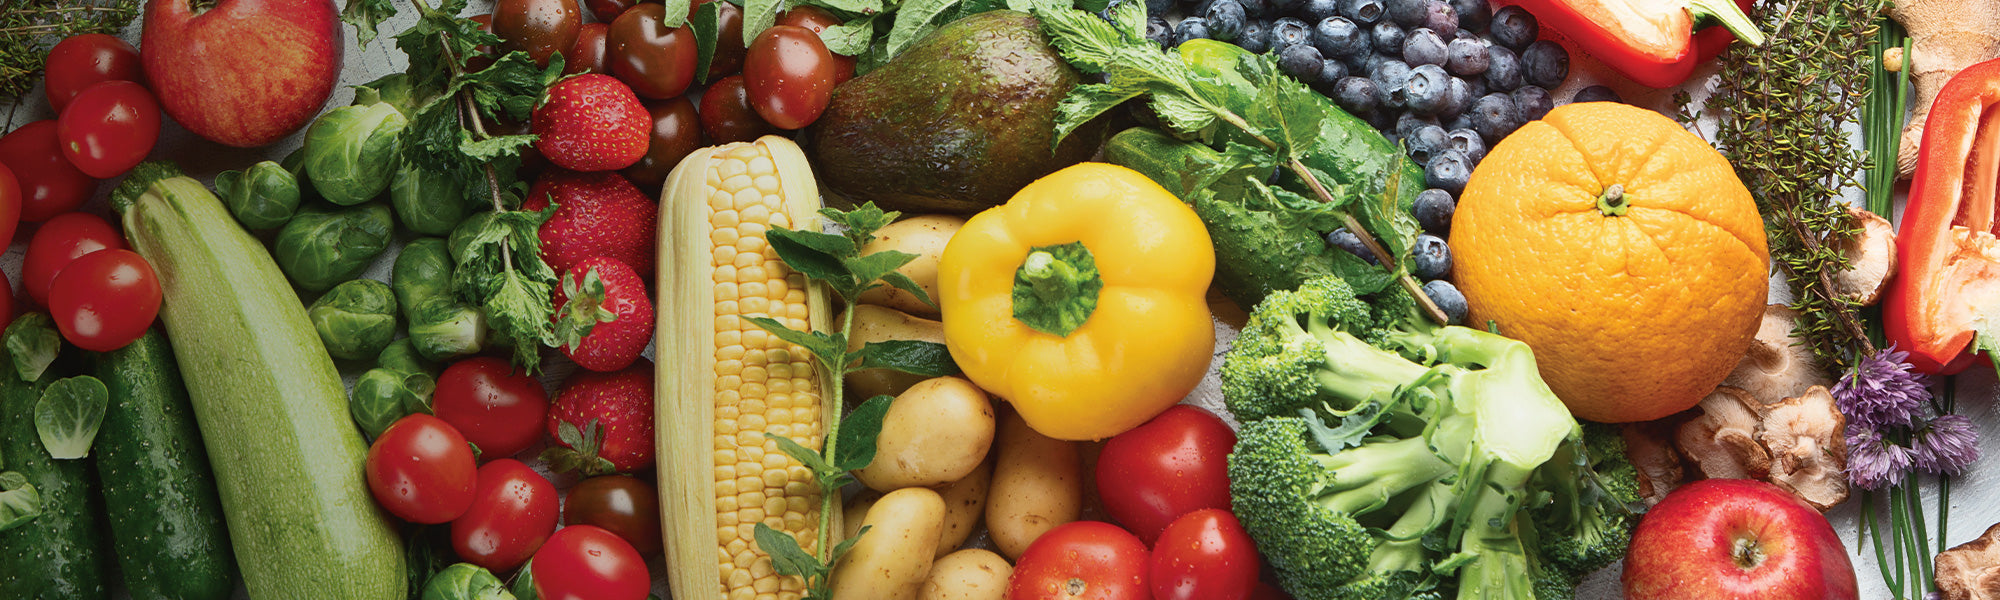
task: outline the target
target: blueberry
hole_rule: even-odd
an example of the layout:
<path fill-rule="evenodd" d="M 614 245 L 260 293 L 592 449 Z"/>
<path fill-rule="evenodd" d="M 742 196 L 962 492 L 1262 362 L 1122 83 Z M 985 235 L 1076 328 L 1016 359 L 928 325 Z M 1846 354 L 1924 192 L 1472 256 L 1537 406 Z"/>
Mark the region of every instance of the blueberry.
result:
<path fill-rule="evenodd" d="M 1488 69 L 1490 62 L 1487 46 L 1476 39 L 1458 38 L 1449 42 L 1447 50 L 1448 57 L 1445 63 L 1447 70 L 1456 76 L 1469 77 L 1481 75 Z"/>
<path fill-rule="evenodd" d="M 1371 25 L 1380 21 L 1384 14 L 1386 7 L 1383 0 L 1343 0 L 1340 6 L 1339 14 L 1360 25 Z"/>
<path fill-rule="evenodd" d="M 1149 15 L 1164 17 L 1174 6 L 1176 0 L 1146 0 L 1146 10 Z"/>
<path fill-rule="evenodd" d="M 1329 85 L 1347 78 L 1349 71 L 1345 64 L 1335 59 L 1323 59 L 1318 82 L 1323 85 Z"/>
<path fill-rule="evenodd" d="M 1289 46 L 1303 44 L 1310 44 L 1312 40 L 1311 28 L 1302 20 L 1292 17 L 1285 17 L 1276 20 L 1271 26 L 1269 35 L 1271 49 L 1277 51 Z"/>
<path fill-rule="evenodd" d="M 1405 88 L 1410 75 L 1410 70 L 1407 64 L 1400 60 L 1392 59 L 1384 59 L 1374 66 L 1369 75 L 1376 85 L 1379 99 L 1382 105 L 1399 109 L 1403 107 Z"/>
<path fill-rule="evenodd" d="M 1433 64 L 1412 67 L 1410 79 L 1406 87 L 1406 108 L 1411 112 L 1423 115 L 1434 115 L 1442 111 L 1449 104 L 1449 92 L 1450 82 L 1453 78 L 1444 71 L 1443 67 Z"/>
<path fill-rule="evenodd" d="M 1571 103 L 1594 102 L 1622 102 L 1622 98 L 1614 91 L 1607 87 L 1599 85 L 1594 85 L 1579 90 L 1571 99 Z"/>
<path fill-rule="evenodd" d="M 1401 53 L 1403 60 L 1411 66 L 1426 65 L 1444 65 L 1448 58 L 1447 47 L 1442 37 L 1432 30 L 1420 28 L 1410 31 L 1405 40 Z"/>
<path fill-rule="evenodd" d="M 1438 123 L 1435 119 L 1412 114 L 1406 113 L 1397 116 L 1394 122 L 1394 133 L 1398 139 L 1410 139 L 1416 135 L 1416 131 L 1426 126 L 1437 125 Z"/>
<path fill-rule="evenodd" d="M 1451 131 L 1462 130 L 1472 131 L 1472 124 L 1469 107 L 1459 114 L 1442 121 L 1444 127 Z"/>
<path fill-rule="evenodd" d="M 1386 15 L 1389 20 L 1403 27 L 1419 27 L 1423 20 L 1427 0 L 1386 0 Z"/>
<path fill-rule="evenodd" d="M 1260 54 L 1270 49 L 1270 23 L 1261 19 L 1253 19 L 1245 24 L 1243 29 L 1239 32 L 1235 43 L 1247 51 Z"/>
<path fill-rule="evenodd" d="M 1274 11 L 1272 4 L 1272 0 L 1240 0 L 1245 10 L 1246 16 L 1251 19 L 1265 19 L 1273 15 Z"/>
<path fill-rule="evenodd" d="M 1469 30 L 1476 31 L 1487 31 L 1493 16 L 1493 12 L 1487 0 L 1449 0 L 1451 6 L 1458 16 L 1461 31 Z"/>
<path fill-rule="evenodd" d="M 1475 166 L 1482 161 L 1488 151 L 1482 137 L 1475 130 L 1468 128 L 1451 129 L 1446 134 L 1448 148 L 1463 153 L 1470 161 Z"/>
<path fill-rule="evenodd" d="M 1323 58 L 1319 50 L 1311 45 L 1301 44 L 1286 47 L 1279 52 L 1279 66 L 1283 72 L 1300 81 L 1310 84 L 1318 81 L 1323 65 Z"/>
<path fill-rule="evenodd" d="M 1459 28 L 1457 14 L 1445 0 L 1429 0 L 1425 6 L 1423 20 L 1416 26 L 1431 29 L 1446 39 L 1454 38 Z"/>
<path fill-rule="evenodd" d="M 1505 6 L 1494 12 L 1488 31 L 1495 41 L 1508 48 L 1517 51 L 1523 49 L 1536 40 L 1539 34 L 1537 20 L 1525 10 L 1515 6 Z"/>
<path fill-rule="evenodd" d="M 1404 138 L 1404 143 L 1411 159 L 1421 165 L 1429 162 L 1431 158 L 1449 148 L 1450 141 L 1444 129 L 1438 125 L 1428 124 L 1417 128 Z"/>
<path fill-rule="evenodd" d="M 1296 12 L 1304 5 L 1304 0 L 1270 0 L 1270 9 L 1273 14 L 1291 14 Z"/>
<path fill-rule="evenodd" d="M 1467 83 L 1465 79 L 1455 77 L 1450 79 L 1445 105 L 1438 112 L 1439 118 L 1447 120 L 1459 116 L 1465 109 L 1469 108 L 1476 96 L 1471 93 L 1471 85 Z"/>
<path fill-rule="evenodd" d="M 1416 198 L 1412 211 L 1420 226 L 1426 231 L 1441 235 L 1448 234 L 1456 203 L 1450 193 L 1442 189 L 1432 188 L 1422 191 Z"/>
<path fill-rule="evenodd" d="M 1490 92 L 1510 92 L 1524 85 L 1522 69 L 1517 57 L 1513 51 L 1501 46 L 1489 47 L 1489 67 L 1482 77 Z"/>
<path fill-rule="evenodd" d="M 1426 282 L 1422 288 L 1426 295 L 1446 314 L 1448 323 L 1452 325 L 1463 325 L 1468 317 L 1469 307 L 1465 297 L 1453 284 L 1446 280 L 1439 279 Z"/>
<path fill-rule="evenodd" d="M 1449 245 L 1443 238 L 1427 233 L 1417 235 L 1413 250 L 1415 269 L 1414 273 L 1419 279 L 1427 281 L 1444 279 L 1451 273 L 1453 263 Z"/>
<path fill-rule="evenodd" d="M 1330 17 L 1339 16 L 1339 5 L 1342 0 L 1304 0 L 1300 10 L 1296 11 L 1296 15 L 1301 17 L 1309 23 L 1316 23 Z"/>
<path fill-rule="evenodd" d="M 1345 58 L 1366 52 L 1369 46 L 1367 35 L 1358 25 L 1344 17 L 1331 17 L 1320 21 L 1314 29 L 1314 44 L 1324 56 L 1336 58 Z"/>
<path fill-rule="evenodd" d="M 1469 111 L 1473 127 L 1488 144 L 1496 144 L 1522 124 L 1516 107 L 1509 95 L 1502 93 L 1492 93 L 1478 99 Z"/>
<path fill-rule="evenodd" d="M 1379 263 L 1373 254 L 1355 233 L 1345 228 L 1339 228 L 1327 234 L 1327 240 L 1330 245 L 1353 254 L 1372 265 Z"/>
<path fill-rule="evenodd" d="M 1549 112 L 1553 107 L 1552 99 L 1545 89 L 1537 86 L 1524 86 L 1511 93 L 1517 109 L 1523 122 L 1539 120 Z"/>
<path fill-rule="evenodd" d="M 1464 78 L 1470 89 L 1470 93 L 1465 108 L 1469 108 L 1471 101 L 1488 94 L 1489 90 L 1484 77 L 1470 77 Z"/>
<path fill-rule="evenodd" d="M 1174 32 L 1173 45 L 1177 46 L 1195 39 L 1209 39 L 1211 36 L 1209 27 L 1202 17 L 1187 17 L 1177 24 Z"/>
<path fill-rule="evenodd" d="M 1454 195 L 1461 194 L 1470 176 L 1472 168 L 1470 159 L 1461 152 L 1450 148 L 1436 154 L 1424 167 L 1426 186 L 1443 189 Z"/>
<path fill-rule="evenodd" d="M 1568 75 L 1570 58 L 1568 52 L 1557 43 L 1546 40 L 1533 42 L 1520 56 L 1526 82 L 1546 89 L 1560 87 Z"/>
<path fill-rule="evenodd" d="M 1146 34 L 1147 39 L 1158 44 L 1163 48 L 1169 47 L 1174 44 L 1174 30 L 1160 15 L 1148 16 Z"/>
<path fill-rule="evenodd" d="M 1404 30 L 1393 23 L 1385 20 L 1377 23 L 1371 27 L 1371 34 L 1374 50 L 1379 53 L 1392 54 L 1400 54 L 1407 36 Z"/>
<path fill-rule="evenodd" d="M 1342 109 L 1354 114 L 1364 114 L 1373 112 L 1378 103 L 1375 85 L 1370 79 L 1364 77 L 1348 76 L 1339 80 L 1334 84 L 1332 98 Z"/>
<path fill-rule="evenodd" d="M 1214 0 L 1203 14 L 1212 38 L 1217 40 L 1226 41 L 1234 40 L 1242 30 L 1247 20 L 1246 12 L 1240 0 Z"/>
<path fill-rule="evenodd" d="M 1367 114 L 1366 119 L 1371 127 L 1379 131 L 1386 132 L 1392 130 L 1398 118 L 1397 111 L 1387 110 L 1378 110 Z"/>

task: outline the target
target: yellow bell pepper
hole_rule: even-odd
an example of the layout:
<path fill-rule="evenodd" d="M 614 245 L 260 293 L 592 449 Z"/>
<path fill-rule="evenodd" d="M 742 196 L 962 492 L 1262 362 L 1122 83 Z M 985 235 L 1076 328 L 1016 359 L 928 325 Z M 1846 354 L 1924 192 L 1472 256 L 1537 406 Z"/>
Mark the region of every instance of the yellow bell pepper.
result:
<path fill-rule="evenodd" d="M 1205 295 L 1214 271 L 1214 250 L 1204 225 L 1190 208 L 1147 177 L 1124 167 L 1085 162 L 1059 171 L 1025 186 L 1005 204 L 976 215 L 957 232 L 943 252 L 939 269 L 939 299 L 949 351 L 967 376 L 981 387 L 1011 402 L 1032 428 L 1051 437 L 1069 440 L 1100 440 L 1136 427 L 1181 400 L 1203 377 L 1213 356 L 1214 330 Z"/>

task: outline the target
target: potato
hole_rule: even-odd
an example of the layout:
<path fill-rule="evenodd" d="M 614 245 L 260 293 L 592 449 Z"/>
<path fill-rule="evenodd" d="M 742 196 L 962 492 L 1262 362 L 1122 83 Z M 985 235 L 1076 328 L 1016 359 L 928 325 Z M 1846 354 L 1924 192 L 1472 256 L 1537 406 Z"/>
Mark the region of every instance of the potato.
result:
<path fill-rule="evenodd" d="M 868 512 L 864 524 L 869 528 L 838 562 L 832 574 L 833 587 L 831 597 L 835 600 L 914 600 L 931 569 L 945 513 L 944 500 L 935 491 L 924 488 L 906 488 L 885 494 Z"/>
<path fill-rule="evenodd" d="M 843 509 L 841 522 L 843 531 L 841 539 L 847 539 L 855 537 L 864 523 L 866 514 L 883 495 L 872 490 L 863 490 L 846 500 Z"/>
<path fill-rule="evenodd" d="M 881 228 L 875 232 L 876 239 L 863 246 L 860 252 L 864 255 L 886 250 L 903 251 L 917 256 L 898 270 L 922 288 L 934 304 L 937 300 L 939 292 L 937 283 L 939 259 L 944 248 L 950 239 L 967 220 L 961 217 L 942 215 L 920 215 L 901 220 Z M 909 292 L 889 286 L 885 286 L 865 293 L 858 298 L 860 303 L 887 306 L 910 314 L 936 319 L 940 313 L 938 308 L 924 302 Z"/>
<path fill-rule="evenodd" d="M 871 465 L 854 472 L 855 478 L 870 488 L 884 492 L 907 487 L 938 487 L 964 478 L 984 461 L 995 434 L 995 422 L 991 402 L 983 391 L 965 379 L 958 377 L 939 377 L 920 382 L 896 397 L 885 415 L 877 443 L 877 453 Z"/>
<path fill-rule="evenodd" d="M 1034 540 L 1048 530 L 1080 518 L 1084 497 L 1082 468 L 1079 443 L 1051 438 L 1031 429 L 1014 410 L 1007 410 L 999 423 L 997 434 L 998 454 L 985 516 L 990 535 L 1001 554 L 1016 560 Z"/>
<path fill-rule="evenodd" d="M 919 318 L 890 308 L 866 304 L 854 306 L 853 330 L 849 342 L 849 350 L 860 350 L 866 343 L 896 340 L 907 340 L 944 343 L 943 327 L 941 321 Z M 897 396 L 927 377 L 885 368 L 854 371 L 846 376 L 846 399 L 851 406 L 878 395 Z"/>
<path fill-rule="evenodd" d="M 951 553 L 936 560 L 920 591 L 919 600 L 1004 600 L 1013 568 L 1004 558 L 990 551 L 976 548 Z"/>
<path fill-rule="evenodd" d="M 990 454 L 988 460 L 982 461 L 972 472 L 961 479 L 938 489 L 946 504 L 947 512 L 937 551 L 939 557 L 957 550 L 975 533 L 983 516 L 993 473 L 994 460 Z"/>

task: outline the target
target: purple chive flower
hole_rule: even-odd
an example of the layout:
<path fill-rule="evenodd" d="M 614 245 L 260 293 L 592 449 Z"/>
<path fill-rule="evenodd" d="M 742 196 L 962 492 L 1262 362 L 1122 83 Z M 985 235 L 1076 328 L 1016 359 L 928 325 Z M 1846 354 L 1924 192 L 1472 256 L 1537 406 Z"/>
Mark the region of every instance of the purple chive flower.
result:
<path fill-rule="evenodd" d="M 1831 391 L 1838 407 L 1848 418 L 1850 423 L 1873 429 L 1885 427 L 1907 427 L 1919 421 L 1921 410 L 1931 396 L 1922 374 L 1913 372 L 1910 364 L 1905 362 L 1908 352 L 1900 352 L 1891 347 L 1871 356 L 1862 357 L 1856 367 L 1844 373 Z"/>
<path fill-rule="evenodd" d="M 1947 414 L 1933 419 L 1926 427 L 1916 432 L 1912 441 L 1912 460 L 1916 468 L 1928 473 L 1958 475 L 1979 456 L 1978 435 L 1970 420 L 1963 415 Z"/>
<path fill-rule="evenodd" d="M 1848 457 L 1848 477 L 1853 484 L 1866 489 L 1882 489 L 1902 481 L 1912 466 L 1912 459 L 1910 450 L 1882 437 L 1879 431 L 1872 428 L 1850 425 L 1847 432 Z"/>

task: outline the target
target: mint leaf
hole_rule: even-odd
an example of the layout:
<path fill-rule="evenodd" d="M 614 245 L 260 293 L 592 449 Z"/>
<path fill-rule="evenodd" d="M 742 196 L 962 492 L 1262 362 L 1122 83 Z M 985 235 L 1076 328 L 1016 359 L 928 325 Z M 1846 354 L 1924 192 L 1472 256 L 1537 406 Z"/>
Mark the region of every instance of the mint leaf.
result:
<path fill-rule="evenodd" d="M 52 320 L 46 313 L 30 312 L 19 317 L 5 329 L 5 333 L 0 335 L 11 358 L 15 373 L 23 381 L 35 381 L 42 375 L 58 355 L 61 345 L 61 337 Z"/>
<path fill-rule="evenodd" d="M 56 381 L 46 388 L 34 408 L 34 419 L 38 436 L 53 459 L 77 459 L 87 456 L 101 425 L 108 406 L 108 389 L 99 379 L 89 376 L 77 376 Z"/>
<path fill-rule="evenodd" d="M 548 66 L 539 68 L 525 52 L 516 51 L 507 53 L 485 69 L 465 74 L 455 85 L 460 91 L 470 94 L 475 105 L 484 118 L 526 122 L 548 87 L 561 77 L 562 67 L 557 58 L 552 57 Z"/>
<path fill-rule="evenodd" d="M 390 0 L 349 0 L 341 12 L 341 20 L 354 26 L 356 30 L 359 45 L 364 48 L 376 37 L 380 22 L 395 16 L 397 12 Z"/>
<path fill-rule="evenodd" d="M 878 450 L 877 442 L 886 414 L 892 405 L 894 398 L 887 395 L 878 395 L 859 405 L 843 419 L 838 433 L 839 440 L 832 466 L 842 471 L 850 471 L 867 467 L 873 462 Z"/>
<path fill-rule="evenodd" d="M 856 369 L 886 368 L 927 377 L 939 377 L 958 374 L 961 370 L 952 358 L 947 347 L 941 343 L 912 340 L 889 340 L 880 342 L 868 342 L 857 353 L 860 357 L 860 362 Z"/>
<path fill-rule="evenodd" d="M 552 204 L 542 211 L 512 211 L 480 213 L 468 219 L 452 232 L 449 242 L 456 263 L 453 275 L 453 287 L 460 297 L 483 306 L 491 333 L 513 343 L 515 364 L 532 372 L 539 366 L 538 347 L 553 339 L 551 293 L 557 277 L 539 255 L 538 227 L 556 210 Z"/>
<path fill-rule="evenodd" d="M 694 15 L 690 19 L 689 25 L 696 39 L 697 51 L 696 79 L 698 83 L 707 84 L 708 74 L 712 64 L 720 31 L 720 4 L 716 2 L 707 2 L 696 8 Z"/>
<path fill-rule="evenodd" d="M 0 533 L 25 524 L 42 514 L 42 500 L 36 488 L 26 480 L 25 476 L 17 472 L 0 472 Z"/>
<path fill-rule="evenodd" d="M 1066 138 L 1078 128 L 1090 122 L 1105 112 L 1143 94 L 1143 92 L 1118 88 L 1105 84 L 1085 84 L 1075 88 L 1067 95 L 1060 99 L 1057 108 L 1055 135 L 1050 148 L 1059 147 Z"/>

